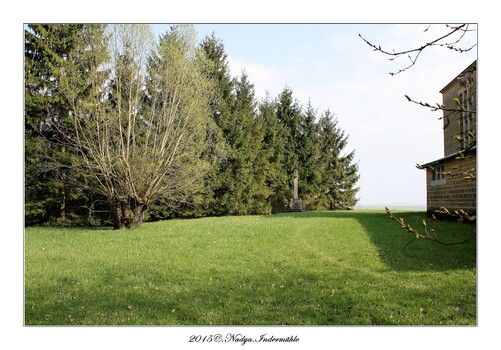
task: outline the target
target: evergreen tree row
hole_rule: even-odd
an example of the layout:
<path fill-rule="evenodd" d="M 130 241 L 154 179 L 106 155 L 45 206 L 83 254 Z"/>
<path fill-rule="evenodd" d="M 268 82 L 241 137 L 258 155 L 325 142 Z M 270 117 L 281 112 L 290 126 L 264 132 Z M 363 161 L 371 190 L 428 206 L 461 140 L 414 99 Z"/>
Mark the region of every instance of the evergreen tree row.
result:
<path fill-rule="evenodd" d="M 165 60 L 173 60 L 173 47 L 187 46 L 183 60 L 194 62 L 202 77 L 191 75 L 209 84 L 206 115 L 214 125 L 206 127 L 205 146 L 196 156 L 201 160 L 188 166 L 204 168 L 203 176 L 196 180 L 199 186 L 185 185 L 186 181 L 178 181 L 175 187 L 186 186 L 175 194 L 165 193 L 141 204 L 145 220 L 222 215 L 244 215 L 277 213 L 289 210 L 289 201 L 293 194 L 293 172 L 299 170 L 299 193 L 305 210 L 332 210 L 353 208 L 357 201 L 358 166 L 354 161 L 355 153 L 346 151 L 348 136 L 339 128 L 337 118 L 328 110 L 319 115 L 309 100 L 304 107 L 294 98 L 292 89 L 286 86 L 278 96 L 256 101 L 254 87 L 245 71 L 236 78 L 232 77 L 223 43 L 212 34 L 192 48 L 179 27 L 174 27 L 159 39 L 158 55 L 150 54 L 143 80 L 126 70 L 134 68 L 134 58 L 123 54 L 118 65 L 122 70 L 107 70 L 109 59 L 109 33 L 104 25 L 29 25 L 25 32 L 25 224 L 98 225 L 113 221 L 109 198 L 99 188 L 100 177 L 88 171 L 78 171 L 80 163 L 88 162 L 88 154 L 72 146 L 71 139 L 78 130 L 71 121 L 75 114 L 75 99 L 83 106 L 107 102 L 104 109 L 112 116 L 130 107 L 129 114 L 137 112 L 136 124 L 143 120 L 142 113 L 158 113 L 159 108 L 168 108 L 172 93 L 163 94 L 164 102 L 152 98 L 162 79 L 175 79 L 158 68 Z M 137 109 L 129 106 L 131 89 L 118 89 L 114 82 L 120 75 L 134 80 L 120 86 L 138 85 Z M 136 208 L 140 198 L 124 193 L 122 203 L 123 210 Z M 109 93 L 105 96 L 93 97 L 92 88 L 97 82 Z M 83 107 L 81 115 L 93 114 Z M 139 132 L 137 139 L 149 135 Z M 195 147 L 192 140 L 185 147 Z M 70 84 L 71 94 L 65 92 Z M 181 44 L 172 46 L 178 40 Z"/>

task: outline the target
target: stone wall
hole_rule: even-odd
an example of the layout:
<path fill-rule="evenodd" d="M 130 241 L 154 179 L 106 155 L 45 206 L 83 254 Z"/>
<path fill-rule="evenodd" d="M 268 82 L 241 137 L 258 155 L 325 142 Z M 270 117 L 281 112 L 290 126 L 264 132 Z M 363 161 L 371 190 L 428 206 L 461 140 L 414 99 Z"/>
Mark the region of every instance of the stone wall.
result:
<path fill-rule="evenodd" d="M 462 120 L 463 112 L 459 111 L 449 112 L 451 111 L 444 111 L 443 123 L 444 133 L 444 156 L 449 156 L 466 148 L 464 146 L 456 137 L 464 138 Z M 443 104 L 446 109 L 454 110 L 460 108 L 454 99 L 460 99 L 460 95 L 466 90 L 466 87 L 460 85 L 459 80 L 453 80 L 441 91 L 443 98 Z M 477 107 L 476 100 L 476 78 L 474 78 L 473 83 L 468 85 L 468 94 L 470 101 L 468 108 L 468 110 L 476 111 Z M 474 132 L 476 135 L 476 125 L 477 121 L 476 114 L 472 112 L 471 116 L 473 125 L 475 130 Z"/>
<path fill-rule="evenodd" d="M 451 159 L 431 167 L 427 168 L 427 211 L 430 214 L 441 207 L 445 207 L 450 211 L 461 209 L 472 215 L 476 215 L 477 192 L 476 191 L 476 154 L 472 154 L 463 159 Z M 433 170 L 442 165 L 444 166 L 444 179 L 433 180 Z"/>

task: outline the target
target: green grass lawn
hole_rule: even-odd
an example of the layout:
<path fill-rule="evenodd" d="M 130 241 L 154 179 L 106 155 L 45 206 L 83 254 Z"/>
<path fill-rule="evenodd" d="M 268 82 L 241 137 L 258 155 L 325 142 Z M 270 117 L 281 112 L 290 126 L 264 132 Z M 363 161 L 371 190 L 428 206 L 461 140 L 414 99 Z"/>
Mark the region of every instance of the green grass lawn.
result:
<path fill-rule="evenodd" d="M 381 211 L 341 211 L 292 213 L 267 216 L 226 217 L 146 223 L 142 227 L 126 231 L 115 231 L 108 229 L 68 229 L 41 227 L 25 228 L 25 325 L 439 325 L 476 325 L 476 245 L 474 240 L 466 244 L 447 246 L 420 239 L 404 249 L 405 245 L 412 237 Z M 474 226 L 440 222 L 436 230 L 447 240 L 461 239 L 473 233 Z M 398 216 L 419 228 L 424 213 L 400 212 Z"/>

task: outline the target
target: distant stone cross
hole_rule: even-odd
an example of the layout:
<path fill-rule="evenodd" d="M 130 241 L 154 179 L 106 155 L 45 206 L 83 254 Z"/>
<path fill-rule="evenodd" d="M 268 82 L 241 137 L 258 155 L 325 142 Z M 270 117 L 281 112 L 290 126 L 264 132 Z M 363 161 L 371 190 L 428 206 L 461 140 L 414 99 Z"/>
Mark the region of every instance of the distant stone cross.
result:
<path fill-rule="evenodd" d="M 302 209 L 302 201 L 299 197 L 298 188 L 298 178 L 299 178 L 297 169 L 296 171 L 295 169 L 293 176 L 293 181 L 294 189 L 293 198 L 291 198 L 290 203 L 290 210 L 295 211 L 301 211 Z"/>

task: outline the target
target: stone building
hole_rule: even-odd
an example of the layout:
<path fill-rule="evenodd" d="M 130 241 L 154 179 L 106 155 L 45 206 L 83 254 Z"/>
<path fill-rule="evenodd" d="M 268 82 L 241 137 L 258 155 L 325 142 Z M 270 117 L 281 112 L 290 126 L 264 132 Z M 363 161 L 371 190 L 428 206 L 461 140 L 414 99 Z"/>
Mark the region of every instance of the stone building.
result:
<path fill-rule="evenodd" d="M 463 210 L 471 215 L 476 215 L 477 192 L 476 179 L 477 168 L 476 155 L 477 148 L 476 144 L 477 129 L 476 60 L 443 88 L 440 92 L 443 97 L 443 117 L 444 157 L 419 166 L 426 170 L 427 198 L 427 208 L 428 216 L 443 207 L 452 212 L 456 210 Z"/>

